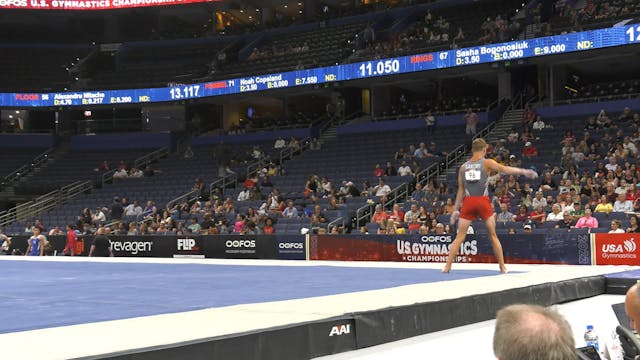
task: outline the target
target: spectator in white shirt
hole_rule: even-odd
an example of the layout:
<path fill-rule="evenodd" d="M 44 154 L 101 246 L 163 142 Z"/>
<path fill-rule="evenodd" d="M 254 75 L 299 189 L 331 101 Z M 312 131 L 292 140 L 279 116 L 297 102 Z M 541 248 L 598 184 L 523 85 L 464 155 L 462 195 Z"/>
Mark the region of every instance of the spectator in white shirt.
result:
<path fill-rule="evenodd" d="M 237 199 L 237 201 L 244 201 L 249 200 L 251 193 L 247 187 L 244 187 L 242 191 L 238 194 Z"/>
<path fill-rule="evenodd" d="M 608 170 L 614 171 L 615 172 L 618 166 L 616 157 L 615 156 L 611 156 L 609 159 L 609 163 L 605 165 L 605 168 Z"/>
<path fill-rule="evenodd" d="M 401 176 L 412 176 L 414 175 L 412 170 L 410 166 L 405 162 L 407 161 L 402 161 L 401 165 L 398 169 L 398 175 Z"/>
<path fill-rule="evenodd" d="M 128 216 L 138 216 L 142 214 L 143 213 L 143 209 L 142 208 L 139 204 L 137 200 L 136 199 L 133 203 L 128 205 L 125 209 L 125 215 Z"/>
<path fill-rule="evenodd" d="M 635 144 L 632 142 L 630 137 L 628 136 L 627 135 L 624 139 L 623 144 L 624 149 L 626 149 L 633 157 L 637 156 L 638 152 L 638 150 Z"/>
<path fill-rule="evenodd" d="M 298 212 L 296 207 L 294 205 L 293 201 L 290 201 L 289 200 L 288 205 L 282 213 L 284 217 L 293 218 L 298 216 Z"/>
<path fill-rule="evenodd" d="M 552 207 L 552 212 L 548 214 L 546 220 L 549 221 L 555 221 L 553 222 L 562 221 L 564 217 L 564 216 L 560 206 L 561 205 L 555 204 Z"/>
<path fill-rule="evenodd" d="M 94 224 L 98 224 L 106 221 L 106 217 L 104 213 L 100 207 L 97 207 L 95 212 L 92 216 L 92 223 Z"/>
<path fill-rule="evenodd" d="M 536 118 L 535 122 L 532 125 L 532 129 L 535 130 L 539 131 L 544 129 L 546 125 L 545 124 L 541 117 L 541 116 L 538 115 Z"/>
<path fill-rule="evenodd" d="M 544 209 L 548 204 L 545 198 L 544 199 L 543 194 L 541 191 L 537 191 L 534 198 L 532 201 L 532 208 L 537 208 L 538 206 L 542 206 Z"/>
<path fill-rule="evenodd" d="M 614 204 L 613 208 L 613 212 L 629 212 L 633 211 L 633 202 L 629 200 L 626 200 L 626 198 L 625 194 L 619 194 L 617 199 Z"/>
<path fill-rule="evenodd" d="M 279 137 L 276 141 L 274 145 L 274 149 L 281 149 L 285 147 L 286 145 L 286 144 L 285 140 L 281 137 Z"/>
<path fill-rule="evenodd" d="M 381 199 L 384 199 L 391 191 L 389 185 L 385 184 L 384 180 L 381 177 L 379 180 L 379 184 L 375 186 L 373 190 L 375 194 L 375 196 Z"/>
<path fill-rule="evenodd" d="M 616 219 L 614 219 L 611 223 L 611 230 L 607 233 L 625 233 L 625 231 L 626 230 L 622 229 L 622 224 L 620 220 Z"/>

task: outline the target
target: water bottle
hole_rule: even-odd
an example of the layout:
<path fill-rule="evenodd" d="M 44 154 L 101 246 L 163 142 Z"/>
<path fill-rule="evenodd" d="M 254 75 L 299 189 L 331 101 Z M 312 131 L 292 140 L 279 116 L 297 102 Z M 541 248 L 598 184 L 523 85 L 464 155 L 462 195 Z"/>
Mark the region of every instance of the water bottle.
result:
<path fill-rule="evenodd" d="M 586 344 L 586 346 L 592 346 L 597 350 L 595 351 L 599 351 L 599 345 L 598 336 L 594 329 L 592 325 L 587 325 L 587 330 L 584 335 L 584 339 Z"/>

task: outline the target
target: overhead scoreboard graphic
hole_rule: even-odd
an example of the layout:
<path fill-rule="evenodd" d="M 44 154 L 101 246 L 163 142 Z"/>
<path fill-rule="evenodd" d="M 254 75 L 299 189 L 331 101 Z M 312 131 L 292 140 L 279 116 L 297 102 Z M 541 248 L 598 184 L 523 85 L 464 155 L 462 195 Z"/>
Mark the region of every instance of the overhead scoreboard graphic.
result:
<path fill-rule="evenodd" d="M 49 93 L 0 93 L 0 107 L 14 107 L 18 108 L 123 104 L 133 104 L 178 101 L 259 91 L 329 83 L 456 67 L 530 58 L 534 57 L 592 50 L 640 43 L 640 25 L 631 25 L 517 41 L 385 59 L 286 72 L 159 88 Z"/>

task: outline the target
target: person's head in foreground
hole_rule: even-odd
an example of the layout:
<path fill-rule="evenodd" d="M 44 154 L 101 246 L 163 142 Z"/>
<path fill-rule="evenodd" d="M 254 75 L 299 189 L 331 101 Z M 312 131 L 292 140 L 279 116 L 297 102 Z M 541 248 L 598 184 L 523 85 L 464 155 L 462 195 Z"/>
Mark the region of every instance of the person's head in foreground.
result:
<path fill-rule="evenodd" d="M 494 355 L 500 360 L 537 360 L 541 359 L 550 360 L 573 360 L 577 358 L 574 338 L 570 325 L 564 317 L 554 310 L 535 305 L 516 304 L 508 306 L 498 311 L 496 321 L 493 343 Z"/>

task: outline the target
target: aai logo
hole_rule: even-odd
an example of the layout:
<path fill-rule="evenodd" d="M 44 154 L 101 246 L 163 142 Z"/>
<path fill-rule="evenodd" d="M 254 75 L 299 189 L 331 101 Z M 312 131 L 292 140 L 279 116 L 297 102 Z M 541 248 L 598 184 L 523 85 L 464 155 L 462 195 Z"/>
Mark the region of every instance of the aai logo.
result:
<path fill-rule="evenodd" d="M 350 324 L 346 324 L 342 325 L 338 325 L 334 326 L 331 328 L 329 336 L 339 336 L 347 334 L 350 334 L 351 331 Z"/>

